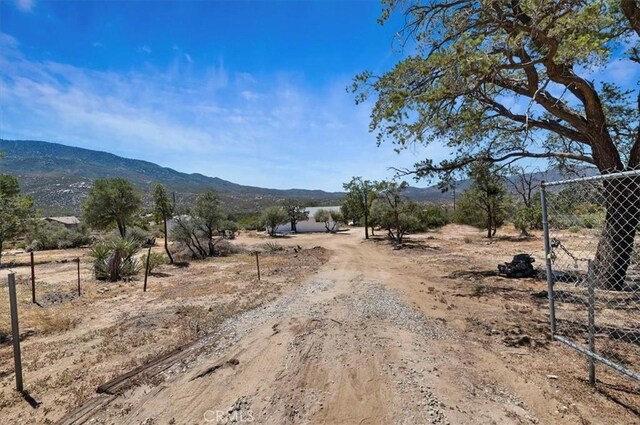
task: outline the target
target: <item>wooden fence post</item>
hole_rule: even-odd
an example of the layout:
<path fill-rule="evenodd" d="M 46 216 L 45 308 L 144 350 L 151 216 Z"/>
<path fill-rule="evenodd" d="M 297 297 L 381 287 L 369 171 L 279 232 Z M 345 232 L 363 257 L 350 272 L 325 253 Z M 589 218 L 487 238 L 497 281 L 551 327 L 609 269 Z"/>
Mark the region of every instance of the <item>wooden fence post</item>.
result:
<path fill-rule="evenodd" d="M 34 254 L 32 250 L 30 253 L 31 272 L 32 288 L 32 303 L 36 303 L 35 279 L 35 273 Z"/>
<path fill-rule="evenodd" d="M 10 310 L 12 329 L 13 346 L 15 370 L 16 388 L 19 392 L 23 392 L 23 383 L 21 358 L 20 343 L 18 318 L 16 289 L 15 284 L 15 274 L 11 272 L 8 276 L 8 281 L 10 305 Z"/>
<path fill-rule="evenodd" d="M 147 282 L 149 270 L 150 258 L 151 251 L 151 247 L 149 247 L 146 260 L 145 273 L 143 289 L 143 292 L 146 292 L 147 288 Z"/>
<path fill-rule="evenodd" d="M 259 257 L 259 253 L 257 250 L 255 253 L 256 258 L 257 272 L 258 281 L 260 281 L 261 277 L 260 276 L 260 270 Z"/>
<path fill-rule="evenodd" d="M 80 259 L 79 257 L 76 259 L 77 263 L 77 287 L 78 295 L 80 298 L 81 294 L 81 288 L 80 269 Z"/>

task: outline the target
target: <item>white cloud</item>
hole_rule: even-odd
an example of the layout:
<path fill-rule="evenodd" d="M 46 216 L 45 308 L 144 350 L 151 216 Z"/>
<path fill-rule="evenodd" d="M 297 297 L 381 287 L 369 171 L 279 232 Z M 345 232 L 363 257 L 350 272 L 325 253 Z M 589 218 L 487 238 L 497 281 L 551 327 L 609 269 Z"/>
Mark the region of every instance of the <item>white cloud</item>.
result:
<path fill-rule="evenodd" d="M 148 160 L 186 172 L 198 172 L 244 184 L 281 188 L 295 187 L 340 190 L 342 183 L 354 175 L 364 175 L 377 180 L 394 174 L 386 168 L 393 166 L 409 167 L 420 158 L 407 151 L 396 157 L 388 145 L 376 149 L 373 135 L 368 133 L 369 107 L 354 105 L 352 96 L 343 89 L 350 82 L 346 77 L 321 88 L 310 88 L 301 81 L 301 77 L 289 74 L 261 77 L 245 72 L 234 72 L 227 69 L 222 60 L 205 68 L 196 68 L 176 59 L 168 68 L 122 73 L 98 71 L 56 62 L 41 62 L 28 59 L 20 52 L 14 39 L 0 33 L 0 89 L 2 93 L 0 133 L 6 138 L 38 139 L 75 145 Z"/>
<path fill-rule="evenodd" d="M 15 6 L 20 10 L 24 12 L 31 12 L 35 6 L 35 0 L 15 0 Z"/>
<path fill-rule="evenodd" d="M 148 54 L 152 53 L 152 51 L 150 47 L 146 45 L 144 45 L 139 47 L 138 47 L 137 51 L 140 52 Z"/>

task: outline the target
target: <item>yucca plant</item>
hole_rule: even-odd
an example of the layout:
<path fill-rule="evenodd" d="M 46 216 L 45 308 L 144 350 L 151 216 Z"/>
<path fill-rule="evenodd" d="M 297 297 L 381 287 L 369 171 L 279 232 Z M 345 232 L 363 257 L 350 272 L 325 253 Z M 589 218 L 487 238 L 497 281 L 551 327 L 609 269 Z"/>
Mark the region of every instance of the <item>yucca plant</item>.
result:
<path fill-rule="evenodd" d="M 140 249 L 141 245 L 139 240 L 132 238 L 127 238 L 116 237 L 105 240 L 102 240 L 92 247 L 90 255 L 94 260 L 94 270 L 95 278 L 99 280 L 107 280 L 114 282 L 124 278 L 133 276 L 140 272 L 142 265 L 134 256 Z"/>

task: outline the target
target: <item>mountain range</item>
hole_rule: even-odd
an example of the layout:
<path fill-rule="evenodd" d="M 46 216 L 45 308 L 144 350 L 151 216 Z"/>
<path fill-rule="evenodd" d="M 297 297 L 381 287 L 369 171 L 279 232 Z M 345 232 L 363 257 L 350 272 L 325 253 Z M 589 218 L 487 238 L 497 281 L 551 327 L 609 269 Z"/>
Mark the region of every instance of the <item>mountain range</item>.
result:
<path fill-rule="evenodd" d="M 33 196 L 38 208 L 43 215 L 72 215 L 80 213 L 82 202 L 89 192 L 95 179 L 104 178 L 122 177 L 130 181 L 145 194 L 149 194 L 154 182 L 159 182 L 165 185 L 168 191 L 177 193 L 178 202 L 191 199 L 204 190 L 213 189 L 219 192 L 222 204 L 229 210 L 240 213 L 257 212 L 286 198 L 300 199 L 314 205 L 334 205 L 339 203 L 345 193 L 302 189 L 272 189 L 241 185 L 218 178 L 195 173 L 187 174 L 146 161 L 125 158 L 109 153 L 42 141 L 0 139 L 0 150 L 6 154 L 0 162 L 0 172 L 17 176 L 23 193 Z M 453 192 L 442 193 L 436 185 L 426 188 L 409 187 L 405 193 L 410 199 L 437 203 L 450 202 L 453 198 Z M 537 179 L 555 180 L 562 177 L 561 173 L 551 170 L 538 174 Z M 471 185 L 468 179 L 457 182 L 458 193 Z"/>

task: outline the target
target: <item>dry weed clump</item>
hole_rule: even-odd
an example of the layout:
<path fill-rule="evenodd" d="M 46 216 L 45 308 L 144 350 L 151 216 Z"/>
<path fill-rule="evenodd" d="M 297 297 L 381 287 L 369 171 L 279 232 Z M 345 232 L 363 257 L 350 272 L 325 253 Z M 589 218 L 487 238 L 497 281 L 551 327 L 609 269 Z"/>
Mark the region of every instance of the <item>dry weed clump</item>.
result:
<path fill-rule="evenodd" d="M 76 327 L 80 320 L 78 317 L 71 317 L 69 313 L 60 311 L 56 311 L 44 309 L 34 309 L 31 313 L 30 321 L 38 334 L 45 335 L 49 335 L 68 331 Z"/>

